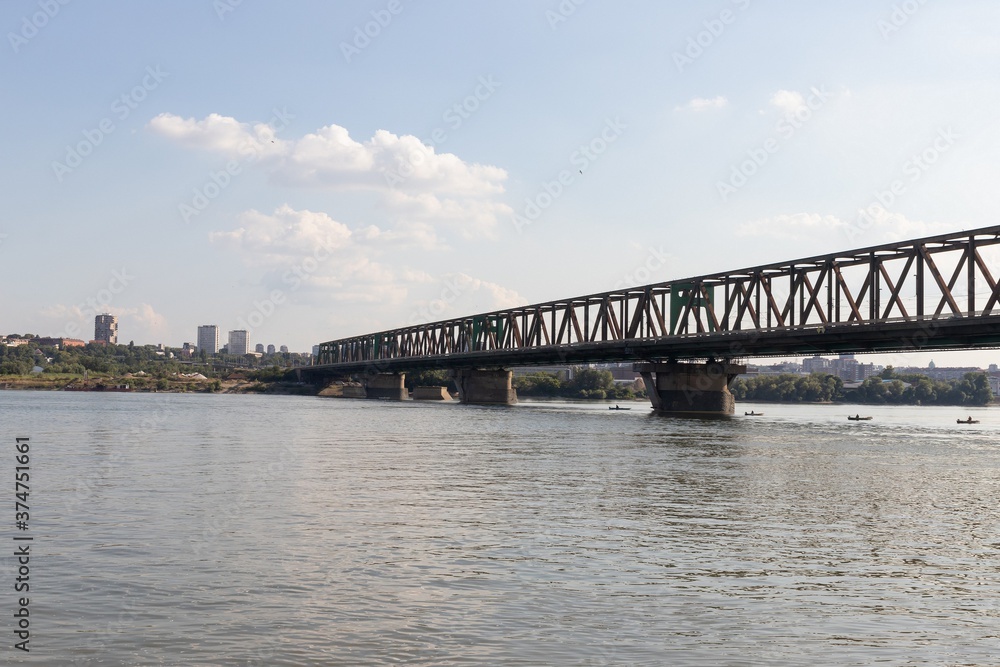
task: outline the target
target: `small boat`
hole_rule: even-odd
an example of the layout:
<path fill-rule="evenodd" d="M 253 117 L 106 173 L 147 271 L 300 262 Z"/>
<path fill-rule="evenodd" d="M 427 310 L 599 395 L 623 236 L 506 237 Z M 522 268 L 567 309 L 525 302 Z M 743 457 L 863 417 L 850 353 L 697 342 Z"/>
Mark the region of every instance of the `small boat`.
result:
<path fill-rule="evenodd" d="M 863 417 L 859 415 L 855 415 L 857 416 L 849 416 L 848 419 L 852 421 L 872 420 L 874 418 L 871 416 L 865 416 Z"/>
<path fill-rule="evenodd" d="M 749 412 L 745 412 L 744 415 L 747 416 L 763 416 L 764 414 L 763 412 L 759 413 L 754 412 L 756 411 L 753 411 Z"/>
<path fill-rule="evenodd" d="M 958 425 L 959 424 L 977 424 L 981 422 L 978 420 L 974 420 L 970 417 L 966 420 L 957 420 Z"/>
<path fill-rule="evenodd" d="M 608 410 L 614 410 L 627 411 L 632 409 L 628 407 L 620 407 L 616 404 L 613 408 L 609 406 Z"/>

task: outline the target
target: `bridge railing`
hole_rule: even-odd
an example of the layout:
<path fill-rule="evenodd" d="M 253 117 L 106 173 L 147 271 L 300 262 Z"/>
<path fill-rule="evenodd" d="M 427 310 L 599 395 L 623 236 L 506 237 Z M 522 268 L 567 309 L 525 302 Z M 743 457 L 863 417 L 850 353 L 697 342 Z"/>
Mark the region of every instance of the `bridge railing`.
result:
<path fill-rule="evenodd" d="M 406 327 L 321 343 L 318 365 L 506 351 L 618 341 L 695 337 L 724 333 L 852 326 L 999 315 L 1000 288 L 994 275 L 1000 256 L 1000 226 L 949 234 L 607 292 Z"/>

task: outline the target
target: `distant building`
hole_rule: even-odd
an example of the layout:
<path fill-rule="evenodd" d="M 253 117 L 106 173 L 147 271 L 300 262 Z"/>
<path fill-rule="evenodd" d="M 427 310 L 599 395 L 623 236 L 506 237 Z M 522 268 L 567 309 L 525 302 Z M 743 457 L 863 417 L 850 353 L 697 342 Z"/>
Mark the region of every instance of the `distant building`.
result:
<path fill-rule="evenodd" d="M 110 314 L 100 314 L 95 317 L 95 334 L 94 339 L 100 341 L 110 344 L 117 344 L 118 338 L 118 317 Z"/>
<path fill-rule="evenodd" d="M 756 374 L 762 375 L 800 374 L 803 370 L 802 365 L 794 362 L 780 362 L 782 363 L 764 366 L 753 366 L 752 368 L 756 369 Z M 750 374 L 750 367 L 748 367 L 748 374 Z"/>
<path fill-rule="evenodd" d="M 1000 397 L 1000 368 L 998 368 L 997 364 L 990 364 L 987 372 L 986 373 L 989 384 L 994 397 Z"/>
<path fill-rule="evenodd" d="M 249 353 L 250 349 L 249 333 L 245 330 L 231 330 L 228 335 L 228 354 L 235 355 L 245 355 Z"/>
<path fill-rule="evenodd" d="M 259 354 L 263 354 L 265 351 L 265 346 L 261 343 L 259 343 L 255 345 L 255 353 Z"/>
<path fill-rule="evenodd" d="M 199 352 L 203 351 L 213 355 L 219 352 L 219 327 L 216 325 L 203 325 L 198 327 L 197 334 L 197 348 Z"/>
<path fill-rule="evenodd" d="M 285 345 L 281 345 L 283 346 L 280 346 L 280 352 L 283 353 L 287 353 L 289 352 L 289 348 Z"/>
<path fill-rule="evenodd" d="M 274 345 L 270 343 L 267 347 L 267 354 L 271 355 L 276 353 L 276 349 Z"/>
<path fill-rule="evenodd" d="M 802 366 L 804 373 L 824 372 L 830 370 L 831 363 L 829 359 L 816 355 L 816 356 L 802 360 Z"/>
<path fill-rule="evenodd" d="M 554 375 L 559 379 L 563 381 L 568 381 L 573 379 L 574 375 L 574 367 L 570 366 L 531 366 L 527 367 L 512 367 L 513 377 L 521 377 L 537 373 L 545 373 Z"/>
<path fill-rule="evenodd" d="M 859 363 L 852 354 L 841 355 L 836 359 L 830 359 L 817 355 L 803 360 L 802 367 L 804 373 L 825 373 L 836 376 L 842 379 L 846 386 L 850 384 L 859 384 L 868 378 L 881 372 L 882 367 L 871 363 L 867 364 Z"/>
<path fill-rule="evenodd" d="M 319 345 L 315 345 L 313 346 L 312 347 L 312 356 L 314 357 L 318 357 L 319 355 L 319 351 L 320 347 Z"/>
<path fill-rule="evenodd" d="M 33 339 L 32 343 L 40 347 L 55 347 L 64 350 L 70 347 L 81 347 L 86 345 L 86 342 L 82 340 L 67 338 L 56 338 L 40 337 L 40 338 Z"/>
<path fill-rule="evenodd" d="M 185 342 L 180 352 L 181 356 L 186 358 L 190 358 L 194 356 L 197 350 L 196 344 L 188 342 Z"/>
<path fill-rule="evenodd" d="M 857 371 L 856 378 L 863 381 L 882 372 L 883 368 L 882 366 L 877 366 L 872 363 L 867 364 L 859 364 L 857 367 Z"/>
<path fill-rule="evenodd" d="M 829 372 L 834 375 L 840 378 L 845 382 L 862 382 L 868 378 L 881 372 L 881 366 L 876 366 L 872 363 L 867 364 L 859 363 L 853 354 L 844 354 L 829 362 Z"/>
<path fill-rule="evenodd" d="M 914 367 L 909 367 L 897 369 L 897 372 L 901 374 L 917 374 L 924 375 L 932 379 L 942 381 L 961 380 L 967 373 L 983 373 L 983 369 L 976 367 L 939 367 L 930 365 L 926 368 Z"/>
<path fill-rule="evenodd" d="M 598 364 L 592 366 L 599 370 L 606 370 L 610 372 L 615 382 L 621 384 L 627 384 L 635 382 L 641 375 L 634 370 L 634 365 L 631 361 L 626 363 Z"/>

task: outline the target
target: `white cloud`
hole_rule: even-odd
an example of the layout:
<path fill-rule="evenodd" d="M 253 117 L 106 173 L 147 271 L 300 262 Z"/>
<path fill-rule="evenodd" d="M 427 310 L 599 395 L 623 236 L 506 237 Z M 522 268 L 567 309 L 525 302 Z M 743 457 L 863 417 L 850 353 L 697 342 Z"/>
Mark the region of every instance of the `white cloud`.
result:
<path fill-rule="evenodd" d="M 848 247 L 876 245 L 953 232 L 962 227 L 961 223 L 911 220 L 902 214 L 889 211 L 880 205 L 874 203 L 867 211 L 859 210 L 853 219 L 847 222 L 845 232 L 853 243 Z"/>
<path fill-rule="evenodd" d="M 779 90 L 770 98 L 770 104 L 784 114 L 794 114 L 808 107 L 804 97 L 800 92 L 785 90 Z"/>
<path fill-rule="evenodd" d="M 254 210 L 243 213 L 235 230 L 211 233 L 212 242 L 238 253 L 247 265 L 260 268 L 262 284 L 270 290 L 279 288 L 292 302 L 376 304 L 386 308 L 411 304 L 422 312 L 453 315 L 504 308 L 527 303 L 519 294 L 498 284 L 461 273 L 433 274 L 420 267 L 412 267 L 400 262 L 398 251 L 394 261 L 383 260 L 382 255 L 404 243 L 436 243 L 433 229 L 419 222 L 403 223 L 389 231 L 373 226 L 352 230 L 324 213 L 294 209 L 286 204 L 269 214 Z"/>
<path fill-rule="evenodd" d="M 743 223 L 737 227 L 736 234 L 742 237 L 754 237 L 792 241 L 808 241 L 814 244 L 822 244 L 830 251 L 848 250 L 853 248 L 885 244 L 955 231 L 958 226 L 954 223 L 932 222 L 911 220 L 902 214 L 891 212 L 876 203 L 867 211 L 859 210 L 854 218 L 846 220 L 833 215 L 813 213 L 783 214 Z"/>
<path fill-rule="evenodd" d="M 789 240 L 804 239 L 845 228 L 847 223 L 832 215 L 824 215 L 813 213 L 800 213 L 796 214 L 782 214 L 763 219 L 759 219 L 743 223 L 737 227 L 736 235 L 746 237 L 761 236 Z"/>
<path fill-rule="evenodd" d="M 443 199 L 429 193 L 410 195 L 400 192 L 391 192 L 386 199 L 386 205 L 396 218 L 405 223 L 422 223 L 429 224 L 434 223 L 456 229 L 463 238 L 475 238 L 483 235 L 492 236 L 494 224 L 498 215 L 511 215 L 514 211 L 504 203 L 478 199 Z"/>
<path fill-rule="evenodd" d="M 161 314 L 156 312 L 154 308 L 149 304 L 144 303 L 135 308 L 111 308 L 111 313 L 119 316 L 120 322 L 124 320 L 135 326 L 141 331 L 158 333 L 162 335 L 166 330 L 166 318 Z"/>
<path fill-rule="evenodd" d="M 383 248 L 400 247 L 423 250 L 443 251 L 452 249 L 437 233 L 430 223 L 407 221 L 396 223 L 391 229 L 382 229 L 373 225 L 355 232 L 355 239 L 360 243 L 376 244 Z"/>
<path fill-rule="evenodd" d="M 378 130 L 371 139 L 361 143 L 352 139 L 346 129 L 336 125 L 331 125 L 305 136 L 295 143 L 289 154 L 274 173 L 276 180 L 286 185 L 404 191 L 419 193 L 431 192 L 469 197 L 488 197 L 502 193 L 507 175 L 504 170 L 493 166 L 467 163 L 451 153 L 437 153 L 433 147 L 410 135 L 398 136 L 384 130 Z"/>
<path fill-rule="evenodd" d="M 511 209 L 496 199 L 503 194 L 507 173 L 500 167 L 467 162 L 452 153 L 440 153 L 416 137 L 379 130 L 368 140 L 356 141 L 345 128 L 331 123 L 296 140 L 279 140 L 270 125 L 241 123 L 234 118 L 213 114 L 199 120 L 164 113 L 154 118 L 148 123 L 151 130 L 183 145 L 212 151 L 233 159 L 262 160 L 275 183 L 288 186 L 375 192 L 382 198 L 387 210 L 405 214 L 408 219 L 454 227 L 467 237 L 479 234 L 497 226 L 498 216 L 510 215 Z"/>
<path fill-rule="evenodd" d="M 515 291 L 495 283 L 477 278 L 464 273 L 448 273 L 433 281 L 433 285 L 430 289 L 431 298 L 414 298 L 414 308 L 407 322 L 408 325 L 421 324 L 471 314 L 506 309 L 527 304 L 527 300 Z"/>
<path fill-rule="evenodd" d="M 702 98 L 698 97 L 694 98 L 685 104 L 675 107 L 676 111 L 688 110 L 698 112 L 707 110 L 723 108 L 728 106 L 728 99 L 723 96 L 719 96 L 712 98 Z"/>
<path fill-rule="evenodd" d="M 169 113 L 163 113 L 150 120 L 149 127 L 155 132 L 186 146 L 220 153 L 228 157 L 245 159 L 280 155 L 289 149 L 287 142 L 277 139 L 274 129 L 270 125 L 263 123 L 254 124 L 242 123 L 233 118 L 213 113 L 199 121 L 192 118 L 185 119 Z"/>
<path fill-rule="evenodd" d="M 285 203 L 270 214 L 251 209 L 240 215 L 238 228 L 228 231 L 210 232 L 210 240 L 238 253 L 245 264 L 264 269 L 263 281 L 271 288 L 278 288 L 285 292 L 319 292 L 325 300 L 359 302 L 385 300 L 398 303 L 406 294 L 405 288 L 398 286 L 392 270 L 376 261 L 377 244 L 369 243 L 373 227 L 357 235 L 345 225 L 334 220 L 327 213 L 294 209 Z"/>
<path fill-rule="evenodd" d="M 348 247 L 353 233 L 346 225 L 335 221 L 325 213 L 306 210 L 297 211 L 284 203 L 271 216 L 252 209 L 240 215 L 240 228 L 226 232 L 212 232 L 209 236 L 210 240 L 239 248 L 250 263 L 267 264 L 275 262 L 286 262 L 292 258 L 309 255 L 319 248 L 331 252 Z"/>

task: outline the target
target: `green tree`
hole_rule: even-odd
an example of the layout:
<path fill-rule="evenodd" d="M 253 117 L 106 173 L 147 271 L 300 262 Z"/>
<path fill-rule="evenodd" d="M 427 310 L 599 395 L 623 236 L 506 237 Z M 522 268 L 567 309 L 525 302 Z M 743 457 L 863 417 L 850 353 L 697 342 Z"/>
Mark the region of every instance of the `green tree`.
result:
<path fill-rule="evenodd" d="M 443 386 L 448 387 L 453 385 L 449 372 L 445 370 L 425 370 L 427 371 L 408 372 L 405 377 L 405 385 L 409 390 L 419 386 Z"/>
<path fill-rule="evenodd" d="M 5 375 L 24 375 L 29 373 L 33 365 L 31 361 L 14 359 L 8 359 L 0 362 L 0 374 Z"/>
<path fill-rule="evenodd" d="M 587 368 L 580 368 L 575 370 L 574 377 L 571 383 L 572 387 L 578 391 L 605 391 L 611 388 L 614 384 L 613 376 L 610 371 Z"/>
<path fill-rule="evenodd" d="M 513 378 L 513 385 L 520 396 L 551 397 L 559 396 L 565 394 L 565 388 L 563 383 L 553 374 L 545 372 L 539 372 Z"/>

